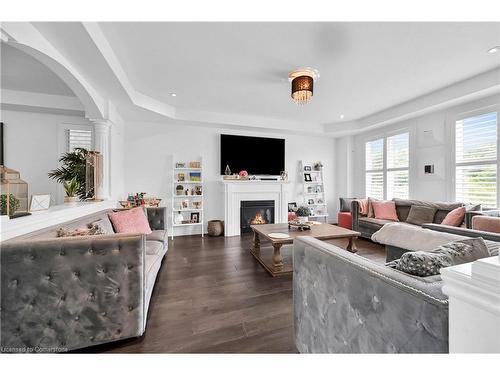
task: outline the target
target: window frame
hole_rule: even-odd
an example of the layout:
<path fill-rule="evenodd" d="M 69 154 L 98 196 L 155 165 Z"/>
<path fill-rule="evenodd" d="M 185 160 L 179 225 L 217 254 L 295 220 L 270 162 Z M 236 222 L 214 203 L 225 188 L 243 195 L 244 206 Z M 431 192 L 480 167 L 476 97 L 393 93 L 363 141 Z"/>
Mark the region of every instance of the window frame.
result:
<path fill-rule="evenodd" d="M 411 190 L 412 170 L 411 166 L 413 158 L 412 153 L 413 133 L 410 128 L 400 128 L 398 129 L 380 134 L 364 139 L 364 157 L 363 161 L 364 163 L 364 193 L 365 197 L 368 197 L 367 192 L 366 179 L 367 173 L 374 172 L 383 172 L 383 199 L 386 200 L 388 190 L 387 186 L 388 181 L 387 178 L 388 172 L 408 170 L 408 198 L 405 199 L 411 199 L 412 194 Z M 403 134 L 408 134 L 408 166 L 404 167 L 388 168 L 387 157 L 387 139 L 394 136 L 400 135 Z M 366 144 L 381 139 L 383 140 L 383 165 L 381 170 L 370 170 L 366 169 Z"/>
<path fill-rule="evenodd" d="M 500 110 L 499 112 L 500 106 L 495 104 L 493 105 L 487 105 L 477 108 L 452 114 L 449 119 L 451 146 L 451 166 L 452 164 L 451 173 L 450 196 L 452 201 L 457 201 L 456 192 L 456 172 L 457 166 L 495 165 L 497 166 L 496 206 L 500 203 L 500 143 L 500 128 L 499 124 Z M 467 118 L 489 113 L 496 112 L 497 114 L 497 138 L 496 142 L 497 146 L 496 161 L 464 162 L 457 163 L 456 156 L 456 123 Z"/>

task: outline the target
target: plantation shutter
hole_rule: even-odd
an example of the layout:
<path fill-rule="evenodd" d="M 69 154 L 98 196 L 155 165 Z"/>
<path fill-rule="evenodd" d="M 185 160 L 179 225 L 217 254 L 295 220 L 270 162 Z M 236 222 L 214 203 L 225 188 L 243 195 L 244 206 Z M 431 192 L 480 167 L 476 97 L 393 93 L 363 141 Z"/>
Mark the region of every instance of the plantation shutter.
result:
<path fill-rule="evenodd" d="M 384 195 L 384 174 L 383 170 L 384 166 L 384 139 L 377 139 L 377 140 L 366 142 L 365 149 L 365 157 L 366 181 L 365 179 L 366 196 L 379 199 L 383 199 Z"/>
<path fill-rule="evenodd" d="M 75 148 L 83 148 L 87 150 L 92 150 L 92 130 L 86 130 L 66 129 L 66 135 L 67 151 L 70 152 L 74 151 Z"/>
<path fill-rule="evenodd" d="M 455 142 L 456 166 L 455 176 L 456 184 L 456 200 L 465 203 L 480 203 L 490 207 L 497 207 L 497 112 L 491 112 L 475 116 L 466 118 L 456 121 Z"/>

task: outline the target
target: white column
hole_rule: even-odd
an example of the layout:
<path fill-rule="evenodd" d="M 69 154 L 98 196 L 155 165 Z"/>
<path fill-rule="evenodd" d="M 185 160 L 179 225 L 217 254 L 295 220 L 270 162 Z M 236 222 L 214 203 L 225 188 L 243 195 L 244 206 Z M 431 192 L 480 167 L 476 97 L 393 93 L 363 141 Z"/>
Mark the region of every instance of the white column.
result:
<path fill-rule="evenodd" d="M 441 272 L 444 283 L 443 292 L 449 296 L 449 353 L 500 353 L 500 256 L 495 256 L 478 260 L 474 262 L 442 269 Z"/>
<path fill-rule="evenodd" d="M 111 123 L 109 120 L 101 119 L 91 119 L 94 126 L 94 150 L 100 152 L 103 158 L 103 181 L 102 188 L 96 190 L 96 198 L 105 200 L 110 198 L 110 153 Z"/>

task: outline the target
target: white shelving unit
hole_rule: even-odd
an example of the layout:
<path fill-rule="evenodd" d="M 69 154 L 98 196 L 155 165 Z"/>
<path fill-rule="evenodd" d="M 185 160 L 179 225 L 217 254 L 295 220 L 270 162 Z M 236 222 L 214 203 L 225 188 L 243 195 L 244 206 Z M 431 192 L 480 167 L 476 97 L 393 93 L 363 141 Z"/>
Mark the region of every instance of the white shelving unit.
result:
<path fill-rule="evenodd" d="M 306 163 L 303 161 L 299 161 L 299 175 L 302 180 L 303 190 L 304 204 L 310 208 L 313 213 L 310 217 L 313 218 L 323 219 L 326 223 L 328 219 L 327 203 L 325 193 L 323 174 L 323 167 L 318 170 L 314 170 L 314 163 Z M 306 176 L 308 173 L 311 177 L 311 181 L 306 181 Z M 310 170 L 306 170 L 306 168 L 310 168 Z"/>
<path fill-rule="evenodd" d="M 191 161 L 200 162 L 200 168 L 189 167 L 190 161 L 175 161 L 174 158 L 172 169 L 172 192 L 171 205 L 172 209 L 171 216 L 171 238 L 174 239 L 176 229 L 183 227 L 194 227 L 199 226 L 201 236 L 204 237 L 204 202 L 203 163 L 202 158 Z M 192 212 L 199 212 L 199 222 L 193 223 L 176 223 L 175 221 L 176 215 L 180 212 L 183 216 L 184 220 L 190 220 Z M 181 184 L 183 187 L 183 191 L 189 190 L 190 194 L 177 195 L 177 191 L 176 187 Z M 200 181 L 195 181 L 191 180 L 190 173 L 200 173 Z M 197 187 L 201 187 L 202 194 L 197 195 L 190 192 Z M 193 202 L 200 202 L 200 208 L 196 208 L 193 206 Z M 188 201 L 188 207 L 181 208 L 183 201 Z M 177 163 L 184 163 L 186 167 L 177 167 Z M 184 180 L 179 180 L 179 175 L 184 174 Z"/>

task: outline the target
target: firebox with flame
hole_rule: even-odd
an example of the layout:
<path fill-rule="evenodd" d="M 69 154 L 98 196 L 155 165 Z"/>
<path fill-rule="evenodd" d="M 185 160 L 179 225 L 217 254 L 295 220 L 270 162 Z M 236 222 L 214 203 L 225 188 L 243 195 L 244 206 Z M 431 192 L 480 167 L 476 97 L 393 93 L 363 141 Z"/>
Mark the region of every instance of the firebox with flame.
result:
<path fill-rule="evenodd" d="M 267 224 L 267 222 L 264 218 L 261 213 L 257 213 L 253 219 L 251 219 L 250 224 L 253 225 L 263 224 Z"/>

